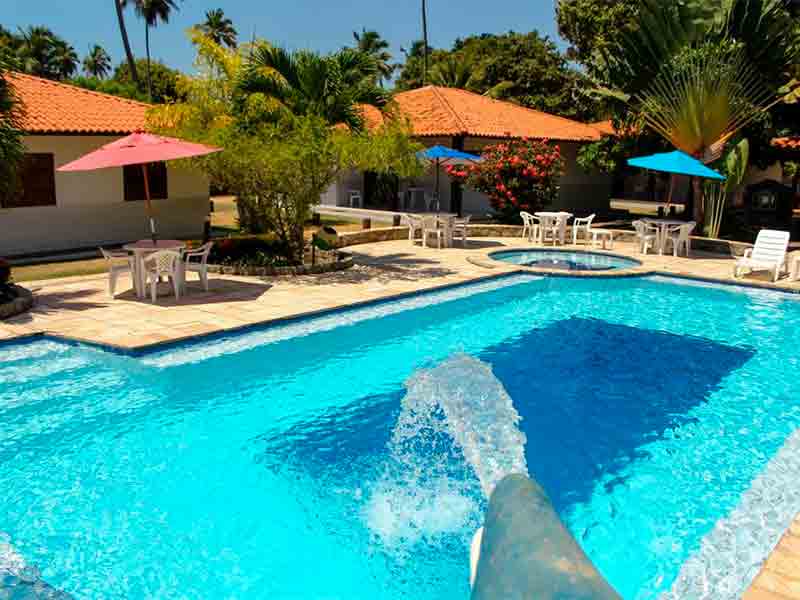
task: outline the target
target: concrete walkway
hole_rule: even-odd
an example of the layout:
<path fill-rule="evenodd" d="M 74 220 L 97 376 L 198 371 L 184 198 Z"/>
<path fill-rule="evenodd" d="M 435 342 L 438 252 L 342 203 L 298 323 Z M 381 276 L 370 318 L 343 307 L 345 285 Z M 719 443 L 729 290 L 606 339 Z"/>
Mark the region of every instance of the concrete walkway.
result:
<path fill-rule="evenodd" d="M 189 293 L 178 301 L 166 295 L 156 304 L 136 298 L 130 290 L 120 293 L 114 301 L 106 293 L 106 276 L 98 275 L 25 283 L 36 294 L 37 304 L 30 313 L 0 322 L 0 340 L 45 333 L 70 339 L 108 345 L 130 350 L 211 333 L 235 330 L 250 325 L 313 314 L 336 308 L 493 276 L 504 273 L 529 270 L 489 259 L 489 254 L 497 250 L 530 247 L 524 240 L 509 238 L 484 238 L 471 241 L 466 248 L 458 247 L 440 250 L 412 245 L 406 240 L 359 245 L 348 249 L 354 256 L 357 266 L 345 271 L 328 274 L 275 278 L 212 276 L 210 292 L 204 292 L 196 282 L 189 282 Z M 658 273 L 714 279 L 723 282 L 732 282 L 733 259 L 698 253 L 690 259 L 638 254 L 632 244 L 617 244 L 613 252 L 642 260 L 642 266 L 630 271 L 638 274 Z M 800 282 L 789 282 L 785 279 L 775 286 L 766 275 L 755 275 L 743 281 L 765 287 L 800 291 Z M 125 290 L 131 283 L 122 278 L 117 289 Z"/>

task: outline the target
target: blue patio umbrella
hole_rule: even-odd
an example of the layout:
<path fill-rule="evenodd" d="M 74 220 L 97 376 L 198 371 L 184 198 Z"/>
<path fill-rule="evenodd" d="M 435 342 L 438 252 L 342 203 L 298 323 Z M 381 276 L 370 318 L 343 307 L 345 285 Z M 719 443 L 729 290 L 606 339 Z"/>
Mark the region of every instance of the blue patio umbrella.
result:
<path fill-rule="evenodd" d="M 721 181 L 727 179 L 723 175 L 711 169 L 698 160 L 681 151 L 672 151 L 674 152 L 656 154 L 648 156 L 633 158 L 627 161 L 630 166 L 667 173 L 691 176 Z"/>
<path fill-rule="evenodd" d="M 452 164 L 474 163 L 481 161 L 481 157 L 476 155 L 457 150 L 440 145 L 436 145 L 418 153 L 419 157 L 427 160 L 434 164 L 436 173 L 436 186 L 435 193 L 437 210 L 439 210 L 439 202 L 440 194 L 439 190 L 440 170 L 441 166 Z"/>

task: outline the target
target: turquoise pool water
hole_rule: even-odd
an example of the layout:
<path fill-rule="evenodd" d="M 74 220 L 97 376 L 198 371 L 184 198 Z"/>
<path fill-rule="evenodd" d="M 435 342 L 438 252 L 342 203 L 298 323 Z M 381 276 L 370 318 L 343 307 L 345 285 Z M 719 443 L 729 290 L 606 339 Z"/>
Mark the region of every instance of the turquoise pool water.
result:
<path fill-rule="evenodd" d="M 493 259 L 513 264 L 558 270 L 575 271 L 600 271 L 628 269 L 641 265 L 638 261 L 621 256 L 585 251 L 534 249 L 532 250 L 521 250 L 501 251 L 490 254 Z"/>
<path fill-rule="evenodd" d="M 480 523 L 485 497 L 467 457 L 472 449 L 459 447 L 435 425 L 446 417 L 435 410 L 419 418 L 437 374 L 466 385 L 489 405 L 504 389 L 519 414 L 526 469 L 544 485 L 563 518 L 594 562 L 626 599 L 650 599 L 669 589 L 686 559 L 696 552 L 716 522 L 735 509 L 743 493 L 800 424 L 799 301 L 789 295 L 640 278 L 594 279 L 516 276 L 133 357 L 44 339 L 0 348 L 0 573 L 16 559 L 36 566 L 45 581 L 78 599 L 155 598 L 462 599 L 468 597 L 468 541 Z M 461 414 L 460 428 L 486 426 L 487 411 L 470 425 L 471 412 Z"/>

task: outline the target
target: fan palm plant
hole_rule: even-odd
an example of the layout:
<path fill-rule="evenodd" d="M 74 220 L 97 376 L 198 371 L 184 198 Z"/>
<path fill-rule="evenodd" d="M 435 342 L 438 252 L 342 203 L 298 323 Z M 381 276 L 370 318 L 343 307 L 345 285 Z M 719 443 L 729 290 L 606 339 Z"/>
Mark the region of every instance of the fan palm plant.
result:
<path fill-rule="evenodd" d="M 204 22 L 197 25 L 197 29 L 207 36 L 217 44 L 226 46 L 229 48 L 236 48 L 238 32 L 234 27 L 232 21 L 226 17 L 222 9 L 215 9 L 206 12 L 206 18 Z"/>
<path fill-rule="evenodd" d="M 282 115 L 314 115 L 324 118 L 329 124 L 344 124 L 355 130 L 363 128 L 363 118 L 358 108 L 359 103 L 383 107 L 387 100 L 386 93 L 376 85 L 376 64 L 370 57 L 354 49 L 346 48 L 336 53 L 325 56 L 306 50 L 292 52 L 262 42 L 255 46 L 244 68 L 238 87 L 238 108 L 247 119 L 276 119 Z"/>
<path fill-rule="evenodd" d="M 145 24 L 145 36 L 147 68 L 147 81 L 148 97 L 152 99 L 151 57 L 150 50 L 150 29 L 157 26 L 159 22 L 168 23 L 170 17 L 173 10 L 179 10 L 176 0 L 122 0 L 124 6 L 129 2 L 133 2 L 135 10 L 138 16 L 144 20 Z"/>
<path fill-rule="evenodd" d="M 678 149 L 708 162 L 718 159 L 727 142 L 739 131 L 784 98 L 786 90 L 781 88 L 788 79 L 788 69 L 798 56 L 799 45 L 796 29 L 781 0 L 732 0 L 669 2 L 642 0 L 639 27 L 623 36 L 622 48 L 605 56 L 606 81 L 614 88 L 614 96 L 626 102 L 645 124 Z M 703 204 L 696 201 L 694 217 L 700 223 L 703 219 Z"/>

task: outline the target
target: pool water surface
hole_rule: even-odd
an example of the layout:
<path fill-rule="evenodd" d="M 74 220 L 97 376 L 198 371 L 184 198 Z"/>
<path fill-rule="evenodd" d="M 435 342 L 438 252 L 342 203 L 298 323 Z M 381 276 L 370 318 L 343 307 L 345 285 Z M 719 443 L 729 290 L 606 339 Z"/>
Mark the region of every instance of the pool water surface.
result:
<path fill-rule="evenodd" d="M 698 551 L 717 521 L 730 514 L 800 422 L 799 300 L 787 294 L 682 283 L 655 278 L 575 278 L 515 276 L 131 357 L 45 339 L 0 347 L 0 541 L 41 572 L 42 579 L 78 599 L 169 598 L 452 600 L 468 598 L 468 543 L 481 520 L 487 500 L 465 449 L 443 434 L 437 423 L 452 412 L 432 410 L 425 421 L 418 417 L 430 391 L 459 381 L 489 403 L 509 400 L 522 419 L 512 438 L 523 441 L 526 470 L 544 486 L 562 518 L 599 569 L 625 599 L 654 599 L 670 589 L 684 562 Z M 742 570 L 763 558 L 742 556 Z M 786 486 L 797 486 L 797 474 L 787 474 Z"/>
<path fill-rule="evenodd" d="M 562 271 L 603 271 L 629 269 L 642 265 L 639 261 L 621 256 L 587 251 L 534 249 L 532 250 L 515 250 L 494 252 L 489 256 L 496 260 L 513 264 Z"/>

